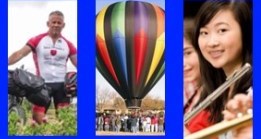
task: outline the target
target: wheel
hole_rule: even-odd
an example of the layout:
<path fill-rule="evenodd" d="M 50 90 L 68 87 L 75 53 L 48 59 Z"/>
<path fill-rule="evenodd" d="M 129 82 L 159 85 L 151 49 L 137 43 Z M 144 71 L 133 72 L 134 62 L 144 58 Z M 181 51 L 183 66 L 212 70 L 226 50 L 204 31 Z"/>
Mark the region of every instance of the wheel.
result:
<path fill-rule="evenodd" d="M 17 106 L 12 106 L 9 110 L 9 114 L 14 113 L 16 113 L 17 114 L 19 118 L 19 122 L 23 125 L 27 124 L 26 123 L 26 115 L 25 110 L 19 105 L 15 105 Z"/>

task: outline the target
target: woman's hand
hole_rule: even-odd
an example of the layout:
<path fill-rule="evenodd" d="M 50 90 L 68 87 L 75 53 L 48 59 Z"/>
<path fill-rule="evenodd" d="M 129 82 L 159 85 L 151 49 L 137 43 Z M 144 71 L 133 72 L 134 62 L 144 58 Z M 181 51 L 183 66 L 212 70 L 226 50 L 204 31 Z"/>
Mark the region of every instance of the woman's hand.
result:
<path fill-rule="evenodd" d="M 248 113 L 252 113 L 252 102 L 253 102 L 252 98 L 252 94 L 244 95 L 246 94 L 237 94 L 231 101 L 230 99 L 226 106 L 226 110 L 225 110 L 222 112 L 224 116 L 224 120 L 230 120 L 241 117 L 246 114 Z M 232 131 L 233 137 L 233 139 L 251 139 L 253 138 L 252 131 L 253 133 L 252 125 L 250 126 L 245 126 L 238 129 Z"/>

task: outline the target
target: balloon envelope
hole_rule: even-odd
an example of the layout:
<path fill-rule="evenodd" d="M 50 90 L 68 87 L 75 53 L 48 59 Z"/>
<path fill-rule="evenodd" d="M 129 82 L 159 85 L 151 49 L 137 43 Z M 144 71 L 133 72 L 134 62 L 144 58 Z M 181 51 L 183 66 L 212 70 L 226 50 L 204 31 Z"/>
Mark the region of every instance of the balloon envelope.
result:
<path fill-rule="evenodd" d="M 118 2 L 104 8 L 97 14 L 96 19 L 96 65 L 99 71 L 103 76 L 123 98 L 128 108 L 139 108 L 141 104 L 141 101 L 148 93 L 162 76 L 164 74 L 165 66 L 164 58 L 165 42 L 165 14 L 164 10 L 157 6 L 146 2 L 134 1 L 128 1 L 124 2 Z"/>

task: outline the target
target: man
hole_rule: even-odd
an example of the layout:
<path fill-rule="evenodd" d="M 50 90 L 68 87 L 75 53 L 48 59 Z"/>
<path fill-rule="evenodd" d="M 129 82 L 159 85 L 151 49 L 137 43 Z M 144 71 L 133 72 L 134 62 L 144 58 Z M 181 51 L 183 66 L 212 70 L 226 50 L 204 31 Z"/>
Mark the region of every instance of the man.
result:
<path fill-rule="evenodd" d="M 54 11 L 49 14 L 49 18 L 47 22 L 47 25 L 49 29 L 48 32 L 41 34 L 31 38 L 21 49 L 15 52 L 9 57 L 8 61 L 8 65 L 14 64 L 26 56 L 31 52 L 33 52 L 33 58 L 36 68 L 36 74 L 41 77 L 45 79 L 46 85 L 50 87 L 52 90 L 51 94 L 54 99 L 55 108 L 58 109 L 69 105 L 70 98 L 66 97 L 64 86 L 64 80 L 66 72 L 66 68 L 67 60 L 70 59 L 73 65 L 77 68 L 77 51 L 72 43 L 62 36 L 61 32 L 65 26 L 63 13 L 59 11 Z M 45 113 L 49 106 L 43 107 L 35 105 L 33 107 L 33 120 L 40 124 L 44 121 Z"/>

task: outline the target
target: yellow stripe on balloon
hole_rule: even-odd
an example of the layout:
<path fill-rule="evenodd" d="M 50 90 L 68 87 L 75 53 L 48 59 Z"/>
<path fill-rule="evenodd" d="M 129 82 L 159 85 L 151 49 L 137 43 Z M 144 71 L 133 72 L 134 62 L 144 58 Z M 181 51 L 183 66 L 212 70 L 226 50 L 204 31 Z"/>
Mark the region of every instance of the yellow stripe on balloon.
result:
<path fill-rule="evenodd" d="M 106 11 L 108 7 L 106 7 L 102 9 L 99 13 L 96 19 L 96 35 L 100 36 L 103 40 L 105 40 L 104 29 L 104 18 Z"/>
<path fill-rule="evenodd" d="M 165 46 L 165 33 L 166 32 L 162 33 L 158 39 L 156 40 L 156 44 L 153 56 L 152 62 L 150 68 L 149 73 L 146 80 L 146 84 L 145 84 L 146 86 L 148 82 L 155 70 L 160 61 L 161 58 L 164 52 Z"/>

